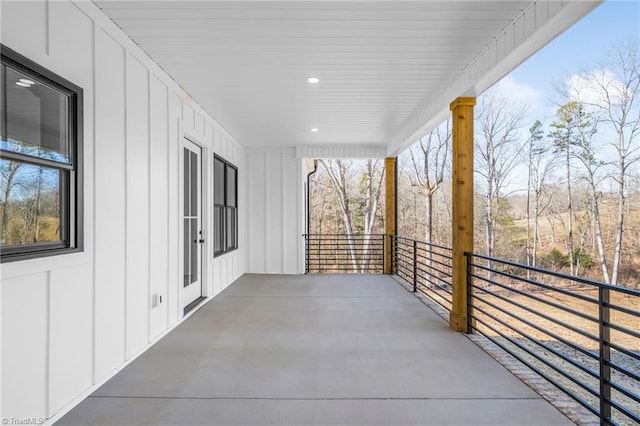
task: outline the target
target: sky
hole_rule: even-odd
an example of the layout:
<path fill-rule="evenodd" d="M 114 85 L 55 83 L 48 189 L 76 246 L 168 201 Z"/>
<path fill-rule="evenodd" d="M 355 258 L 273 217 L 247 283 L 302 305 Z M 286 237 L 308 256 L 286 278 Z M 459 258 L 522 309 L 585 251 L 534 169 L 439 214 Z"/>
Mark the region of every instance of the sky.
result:
<path fill-rule="evenodd" d="M 555 109 L 552 103 L 554 96 L 554 84 L 577 73 L 598 61 L 612 45 L 625 39 L 633 38 L 640 39 L 640 0 L 609 0 L 604 3 L 533 55 L 494 86 L 493 90 L 499 91 L 529 105 L 532 114 L 544 121 L 550 121 Z"/>
<path fill-rule="evenodd" d="M 527 130 L 534 119 L 540 119 L 546 126 L 552 122 L 557 108 L 554 103 L 555 95 L 554 86 L 567 79 L 596 64 L 606 53 L 609 48 L 617 43 L 630 38 L 640 39 L 640 0 L 608 0 L 525 61 L 488 91 L 519 103 L 527 105 L 529 114 L 525 128 L 521 133 L 522 138 L 528 136 Z M 526 182 L 526 171 L 521 167 L 515 170 L 509 186 L 509 191 L 517 191 L 523 188 L 522 184 Z"/>

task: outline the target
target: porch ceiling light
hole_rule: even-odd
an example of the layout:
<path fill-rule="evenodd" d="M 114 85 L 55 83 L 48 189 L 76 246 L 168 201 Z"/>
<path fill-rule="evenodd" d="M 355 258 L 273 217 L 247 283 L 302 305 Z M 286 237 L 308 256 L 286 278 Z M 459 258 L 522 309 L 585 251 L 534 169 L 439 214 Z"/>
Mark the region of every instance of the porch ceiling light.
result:
<path fill-rule="evenodd" d="M 315 84 L 319 83 L 320 79 L 318 77 L 314 76 L 310 76 L 308 77 L 307 78 L 307 82 L 311 84 Z"/>
<path fill-rule="evenodd" d="M 315 133 L 316 132 L 320 131 L 318 130 L 320 129 L 313 127 L 315 128 L 311 128 L 310 131 Z"/>

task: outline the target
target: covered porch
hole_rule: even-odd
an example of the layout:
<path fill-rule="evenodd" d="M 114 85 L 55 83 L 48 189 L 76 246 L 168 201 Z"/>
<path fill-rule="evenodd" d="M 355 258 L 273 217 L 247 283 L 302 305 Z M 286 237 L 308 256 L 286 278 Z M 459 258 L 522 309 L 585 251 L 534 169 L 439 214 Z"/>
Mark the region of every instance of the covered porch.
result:
<path fill-rule="evenodd" d="M 572 423 L 539 395 L 530 389 L 462 334 L 453 332 L 445 321 L 388 275 L 274 275 L 246 274 L 200 309 L 61 419 L 57 425 L 128 424 L 225 424 L 323 425 L 332 424 L 393 425 L 403 424 L 474 425 L 563 425 Z"/>

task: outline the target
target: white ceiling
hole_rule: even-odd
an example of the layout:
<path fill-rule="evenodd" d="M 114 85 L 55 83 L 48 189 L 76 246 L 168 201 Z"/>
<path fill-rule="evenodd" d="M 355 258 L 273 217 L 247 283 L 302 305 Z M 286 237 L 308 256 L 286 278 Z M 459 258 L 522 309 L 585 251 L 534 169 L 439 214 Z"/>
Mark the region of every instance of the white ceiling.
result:
<path fill-rule="evenodd" d="M 426 108 L 470 66 L 534 2 L 523 1 L 234 1 L 95 1 L 98 6 L 209 113 L 243 145 L 249 147 L 333 144 L 401 145 L 433 117 L 422 117 Z M 311 75 L 320 77 L 320 83 L 312 86 L 305 79 Z M 320 128 L 317 133 L 309 132 L 312 127 Z"/>

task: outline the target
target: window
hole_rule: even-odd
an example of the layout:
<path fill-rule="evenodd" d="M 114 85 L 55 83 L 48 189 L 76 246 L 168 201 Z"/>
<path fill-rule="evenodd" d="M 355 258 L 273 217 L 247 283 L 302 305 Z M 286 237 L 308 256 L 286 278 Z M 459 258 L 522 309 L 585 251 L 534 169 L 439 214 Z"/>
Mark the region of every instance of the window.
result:
<path fill-rule="evenodd" d="M 0 99 L 0 249 L 2 262 L 73 252 L 82 250 L 82 170 L 81 166 L 82 150 L 82 89 L 36 64 L 4 46 L 0 45 L 0 84 L 2 89 Z"/>
<path fill-rule="evenodd" d="M 237 168 L 218 156 L 214 156 L 214 257 L 238 248 L 237 193 Z"/>

